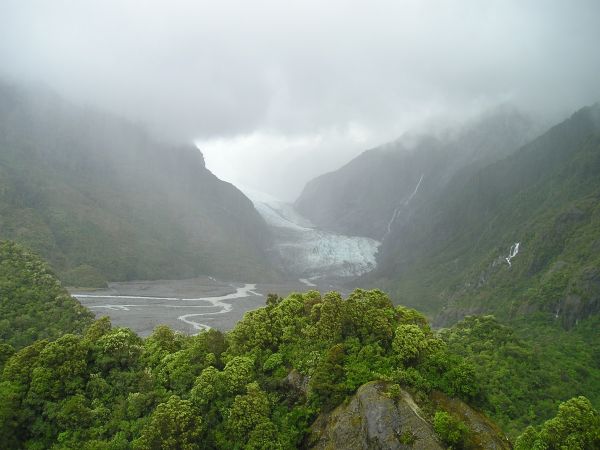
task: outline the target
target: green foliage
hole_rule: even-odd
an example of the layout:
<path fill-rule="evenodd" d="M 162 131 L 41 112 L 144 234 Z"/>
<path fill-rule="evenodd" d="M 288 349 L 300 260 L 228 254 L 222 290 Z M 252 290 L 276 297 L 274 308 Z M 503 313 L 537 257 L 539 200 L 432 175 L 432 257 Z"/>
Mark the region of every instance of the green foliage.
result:
<path fill-rule="evenodd" d="M 320 404 L 326 410 L 331 409 L 339 404 L 343 400 L 347 393 L 344 388 L 344 361 L 345 357 L 344 346 L 341 344 L 336 344 L 328 350 L 326 354 L 314 372 L 310 382 L 311 388 L 311 394 L 316 404 Z"/>
<path fill-rule="evenodd" d="M 335 408 L 362 385 L 374 379 L 392 382 L 389 394 L 393 399 L 403 387 L 422 399 L 435 389 L 476 403 L 514 434 L 526 425 L 548 419 L 560 396 L 574 391 L 570 380 L 581 380 L 580 389 L 597 380 L 593 361 L 600 353 L 592 332 L 599 325 L 589 319 L 560 340 L 562 346 L 548 362 L 525 340 L 492 317 L 472 317 L 435 337 L 423 315 L 403 307 L 394 307 L 382 291 L 355 290 L 345 301 L 339 294 L 311 292 L 281 298 L 273 296 L 266 307 L 248 313 L 228 335 L 212 330 L 189 337 L 161 325 L 145 340 L 126 328 L 112 328 L 107 318 L 92 322 L 82 335 L 67 332 L 85 328 L 78 315 L 65 315 L 76 322 L 67 326 L 54 341 L 40 340 L 21 348 L 4 343 L 0 348 L 0 439 L 12 448 L 80 448 L 103 449 L 154 448 L 296 448 L 301 446 L 316 414 Z M 6 266 L 3 288 L 20 300 L 12 304 L 11 314 L 18 317 L 48 293 L 69 298 L 52 275 L 39 260 L 14 243 L 2 246 L 14 264 Z M 521 442 L 537 442 L 552 434 L 572 445 L 592 439 L 572 422 L 588 424 L 596 418 L 580 400 L 561 408 L 558 418 L 524 432 Z M 469 440 L 463 424 L 442 412 L 433 417 L 436 430 L 448 445 L 459 448 Z M 551 348 L 556 329 L 537 325 L 539 344 Z M 583 365 L 573 365 L 585 356 L 591 358 Z M 414 436 L 406 434 L 403 441 L 409 444 Z M 64 304 L 48 306 L 60 309 Z"/>
<path fill-rule="evenodd" d="M 247 393 L 244 395 L 237 395 L 234 400 L 225 424 L 225 428 L 231 435 L 232 442 L 242 442 L 259 424 L 269 421 L 270 411 L 270 403 L 267 394 L 261 390 L 258 383 L 254 382 L 247 385 Z"/>
<path fill-rule="evenodd" d="M 473 381 L 462 386 L 480 386 L 481 390 L 472 397 L 509 435 L 516 437 L 529 424 L 539 424 L 551 417 L 559 403 L 577 395 L 591 395 L 590 399 L 598 404 L 600 400 L 600 367 L 598 363 L 600 348 L 596 333 L 600 325 L 598 317 L 585 320 L 574 330 L 566 331 L 558 324 L 541 319 L 514 322 L 513 327 L 505 326 L 492 316 L 471 316 L 451 328 L 441 331 L 441 337 L 446 343 L 451 354 L 461 355 L 472 368 L 478 368 L 471 373 Z M 460 364 L 455 364 L 446 374 L 460 370 Z M 449 385 L 446 391 L 452 391 Z"/>
<path fill-rule="evenodd" d="M 407 430 L 402 432 L 399 437 L 399 442 L 404 445 L 411 446 L 416 442 L 417 438 L 417 436 L 413 433 L 412 432 Z"/>
<path fill-rule="evenodd" d="M 95 268 L 87 264 L 83 264 L 72 269 L 66 271 L 61 274 L 61 279 L 67 286 L 95 288 L 103 288 L 107 287 L 107 282 L 106 277 Z"/>
<path fill-rule="evenodd" d="M 449 448 L 454 449 L 464 449 L 467 444 L 469 436 L 469 431 L 466 425 L 461 421 L 455 418 L 445 411 L 437 411 L 434 416 L 433 425 L 436 433 L 445 444 L 449 445 Z"/>
<path fill-rule="evenodd" d="M 30 344 L 37 339 L 54 339 L 65 333 L 80 332 L 92 322 L 93 315 L 68 294 L 60 285 L 46 263 L 34 254 L 18 244 L 7 241 L 0 241 L 0 368 L 11 350 L 6 345 L 19 349 Z"/>
<path fill-rule="evenodd" d="M 392 343 L 392 347 L 399 361 L 403 364 L 409 363 L 417 359 L 427 348 L 426 336 L 422 329 L 416 325 L 410 324 L 404 324 L 397 327 L 394 334 L 394 338 Z"/>
<path fill-rule="evenodd" d="M 213 330 L 194 336 L 181 335 L 164 326 L 157 327 L 149 337 L 142 339 L 126 328 L 112 328 L 107 318 L 94 322 L 83 335 L 65 334 L 53 342 L 39 341 L 12 354 L 9 348 L 0 383 L 0 436 L 14 448 L 155 448 L 159 449 L 230 448 L 262 449 L 297 448 L 302 444 L 317 413 L 335 408 L 364 383 L 374 380 L 395 380 L 425 396 L 434 388 L 461 396 L 466 393 L 453 387 L 473 383 L 474 379 L 454 375 L 454 366 L 461 367 L 461 358 L 450 355 L 441 341 L 433 336 L 423 316 L 405 308 L 393 307 L 383 292 L 357 290 L 345 300 L 337 293 L 321 294 L 313 292 L 274 299 L 264 308 L 247 313 L 234 330 L 225 335 Z M 297 381 L 288 381 L 293 370 Z"/>
<path fill-rule="evenodd" d="M 166 403 L 160 403 L 150 417 L 149 421 L 142 431 L 140 437 L 133 442 L 133 449 L 190 450 L 195 450 L 200 448 L 200 441 L 202 434 L 202 419 L 193 408 L 191 403 L 176 396 L 171 396 Z"/>
<path fill-rule="evenodd" d="M 515 450 L 564 450 L 583 450 L 600 448 L 600 414 L 593 407 L 587 398 L 581 396 L 570 399 L 559 406 L 558 413 L 554 418 L 548 420 L 538 428 L 528 427 L 525 431 L 516 441 Z"/>

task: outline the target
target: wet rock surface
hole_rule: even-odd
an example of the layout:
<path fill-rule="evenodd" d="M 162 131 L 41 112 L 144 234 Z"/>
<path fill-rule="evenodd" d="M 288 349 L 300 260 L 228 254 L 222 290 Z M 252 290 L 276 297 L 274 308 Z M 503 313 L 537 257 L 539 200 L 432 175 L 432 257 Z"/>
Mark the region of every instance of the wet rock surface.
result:
<path fill-rule="evenodd" d="M 447 447 L 437 436 L 430 421 L 423 411 L 416 403 L 410 393 L 400 389 L 400 394 L 392 398 L 387 394 L 388 384 L 379 380 L 362 385 L 354 396 L 331 412 L 321 414 L 311 427 L 307 447 L 322 450 L 344 449 L 371 450 L 395 449 L 429 450 L 446 449 Z M 469 438 L 466 448 L 498 450 L 511 449 L 510 443 L 498 426 L 482 413 L 469 406 L 460 400 L 451 398 L 439 392 L 434 392 L 431 396 L 431 404 L 438 410 L 446 411 L 466 425 L 470 431 Z"/>
<path fill-rule="evenodd" d="M 423 416 L 422 412 L 407 392 L 403 391 L 399 400 L 393 400 L 385 394 L 386 383 L 381 382 L 373 382 L 363 385 L 347 403 L 341 405 L 332 412 L 320 415 L 311 428 L 311 436 L 308 447 L 325 450 L 334 449 L 391 449 L 440 450 L 445 448 L 436 436 L 432 426 Z"/>

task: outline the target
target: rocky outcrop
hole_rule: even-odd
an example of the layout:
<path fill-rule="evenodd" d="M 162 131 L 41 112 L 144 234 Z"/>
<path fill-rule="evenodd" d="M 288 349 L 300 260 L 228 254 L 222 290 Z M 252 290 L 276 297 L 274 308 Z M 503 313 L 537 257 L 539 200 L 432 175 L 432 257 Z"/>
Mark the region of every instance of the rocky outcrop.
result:
<path fill-rule="evenodd" d="M 392 396 L 388 394 L 389 384 L 381 381 L 374 381 L 361 386 L 354 396 L 331 412 L 321 414 L 311 427 L 307 447 L 320 450 L 346 449 L 359 450 L 381 450 L 386 449 L 411 450 L 440 450 L 448 448 L 437 436 L 430 421 L 408 392 L 402 389 Z M 512 448 L 509 441 L 498 427 L 486 416 L 457 399 L 452 399 L 441 393 L 436 392 L 431 395 L 431 402 L 437 409 L 446 411 L 466 425 L 469 430 L 469 441 L 466 448 L 477 449 L 504 450 Z"/>
<path fill-rule="evenodd" d="M 321 414 L 312 426 L 308 448 L 325 450 L 334 449 L 390 449 L 441 450 L 445 448 L 436 436 L 431 424 L 425 419 L 422 412 L 407 392 L 402 391 L 399 399 L 395 400 L 385 394 L 386 384 L 382 382 L 371 382 L 362 386 L 350 400 L 329 413 Z"/>
<path fill-rule="evenodd" d="M 288 389 L 290 389 L 302 395 L 307 396 L 309 392 L 309 386 L 310 378 L 302 374 L 295 369 L 292 369 L 287 376 L 284 381 L 284 383 Z"/>

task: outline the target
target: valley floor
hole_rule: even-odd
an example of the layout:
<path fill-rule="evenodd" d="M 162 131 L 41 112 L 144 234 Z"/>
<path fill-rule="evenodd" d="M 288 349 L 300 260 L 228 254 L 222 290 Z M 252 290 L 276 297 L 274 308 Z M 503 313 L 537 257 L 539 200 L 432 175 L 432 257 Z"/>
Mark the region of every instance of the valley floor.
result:
<path fill-rule="evenodd" d="M 108 289 L 90 290 L 72 290 L 71 294 L 98 317 L 109 316 L 113 325 L 128 327 L 143 336 L 149 335 L 157 325 L 165 324 L 176 330 L 189 334 L 194 334 L 204 329 L 213 328 L 223 331 L 233 328 L 246 312 L 264 306 L 267 295 L 272 292 L 284 297 L 293 292 L 305 292 L 312 289 L 323 291 L 348 291 L 328 281 L 303 279 L 276 284 L 223 282 L 212 277 L 200 277 L 195 279 L 121 282 L 110 283 Z"/>

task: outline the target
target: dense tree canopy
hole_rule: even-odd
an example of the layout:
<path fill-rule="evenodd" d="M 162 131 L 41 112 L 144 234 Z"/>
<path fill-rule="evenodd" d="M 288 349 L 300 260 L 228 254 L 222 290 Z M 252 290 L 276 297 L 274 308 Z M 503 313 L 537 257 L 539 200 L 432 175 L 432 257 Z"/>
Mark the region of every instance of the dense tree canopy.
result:
<path fill-rule="evenodd" d="M 579 396 L 561 406 L 556 417 L 544 423 L 573 389 L 557 393 L 570 379 L 563 372 L 550 370 L 549 365 L 566 361 L 566 368 L 575 367 L 564 356 L 545 365 L 528 343 L 491 317 L 471 317 L 443 333 L 434 334 L 424 316 L 412 309 L 394 305 L 381 290 L 356 290 L 345 299 L 335 292 L 324 294 L 312 291 L 283 298 L 269 294 L 265 307 L 250 312 L 227 334 L 212 330 L 193 336 L 182 335 L 163 325 L 144 340 L 127 328 L 113 328 L 107 318 L 92 322 L 88 313 L 62 289 L 44 263 L 18 245 L 3 242 L 0 283 L 3 312 L 11 319 L 0 347 L 0 441 L 7 448 L 52 449 L 197 449 L 201 448 L 252 449 L 296 448 L 306 442 L 308 428 L 319 414 L 336 408 L 362 385 L 375 379 L 388 382 L 390 399 L 402 388 L 409 391 L 422 407 L 442 441 L 456 448 L 469 448 L 469 430 L 455 413 L 441 409 L 432 399 L 438 390 L 482 408 L 514 435 L 531 423 L 518 442 L 519 448 L 592 448 L 597 442 L 598 413 L 588 399 Z M 579 360 L 599 345 L 573 334 L 562 341 Z M 54 324 L 39 320 L 38 310 L 57 320 Z M 595 384 L 592 363 L 584 374 Z M 592 335 L 587 328 L 597 325 L 583 323 L 582 336 Z M 563 386 L 555 381 L 555 375 L 564 378 Z"/>
<path fill-rule="evenodd" d="M 130 442 L 136 448 L 256 448 L 294 448 L 302 443 L 308 426 L 319 412 L 332 409 L 364 383 L 378 378 L 402 384 L 424 394 L 436 388 L 467 399 L 473 398 L 469 390 L 454 391 L 452 386 L 465 383 L 473 385 L 472 371 L 454 371 L 454 365 L 466 364 L 449 355 L 444 343 L 435 337 L 423 317 L 414 311 L 394 306 L 383 292 L 357 290 L 344 301 L 336 292 L 322 296 L 316 292 L 293 294 L 283 299 L 273 297 L 266 307 L 248 313 L 227 336 L 213 330 L 194 336 L 183 336 L 161 325 L 145 341 L 126 328 L 112 328 L 107 319 L 96 321 L 83 335 L 65 334 L 53 342 L 39 341 L 20 350 L 7 360 L 0 382 L 1 432 L 15 447 L 42 448 L 129 448 Z M 288 376 L 292 372 L 306 384 L 306 388 L 294 387 Z"/>
<path fill-rule="evenodd" d="M 24 247 L 9 241 L 0 241 L 0 367 L 11 351 L 10 346 L 18 349 L 30 344 L 37 339 L 54 339 L 65 333 L 80 332 L 91 323 L 93 315 L 83 307 L 64 290 L 45 262 Z"/>

